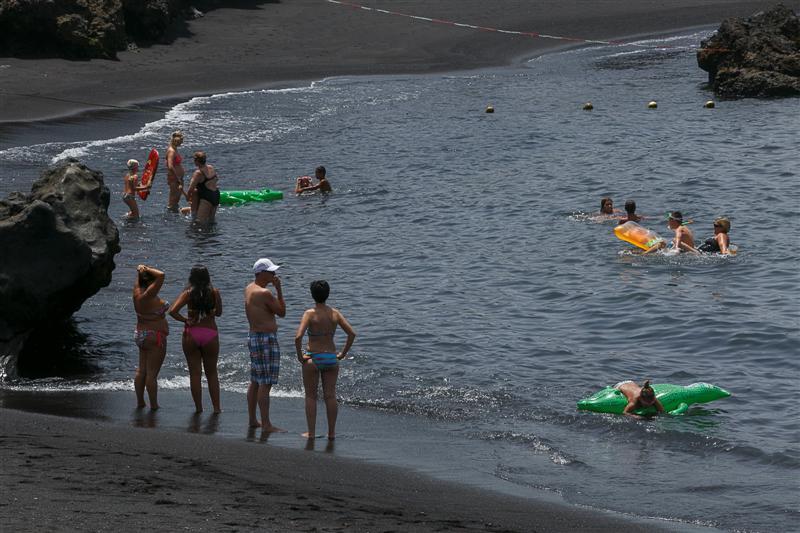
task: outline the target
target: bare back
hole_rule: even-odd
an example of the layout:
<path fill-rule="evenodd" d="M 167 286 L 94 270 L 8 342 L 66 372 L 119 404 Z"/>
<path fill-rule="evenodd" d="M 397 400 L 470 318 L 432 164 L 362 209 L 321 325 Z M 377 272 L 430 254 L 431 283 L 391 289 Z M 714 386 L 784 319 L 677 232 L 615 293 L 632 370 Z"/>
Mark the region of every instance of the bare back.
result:
<path fill-rule="evenodd" d="M 269 289 L 252 282 L 245 289 L 245 309 L 251 333 L 276 333 L 278 328 L 276 318 L 271 306 L 276 299 Z"/>
<path fill-rule="evenodd" d="M 307 310 L 306 313 L 307 327 L 306 332 L 308 335 L 308 351 L 312 353 L 321 353 L 325 352 L 336 353 L 334 338 L 337 326 L 339 324 L 340 316 L 339 312 L 335 309 L 326 305 L 319 305 L 314 308 Z"/>
<path fill-rule="evenodd" d="M 683 248 L 679 245 L 683 244 L 687 245 L 692 248 L 695 247 L 693 235 L 690 229 L 685 226 L 681 226 L 676 230 L 675 239 L 675 248 L 683 250 Z"/>

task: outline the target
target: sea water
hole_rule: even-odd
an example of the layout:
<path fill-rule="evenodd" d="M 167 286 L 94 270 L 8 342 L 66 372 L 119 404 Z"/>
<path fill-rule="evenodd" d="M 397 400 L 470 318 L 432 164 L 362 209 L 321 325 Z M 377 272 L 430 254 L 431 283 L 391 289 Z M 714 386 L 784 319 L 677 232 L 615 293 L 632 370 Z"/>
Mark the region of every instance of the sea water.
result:
<path fill-rule="evenodd" d="M 163 297 L 173 300 L 184 286 L 192 264 L 205 264 L 222 295 L 220 375 L 227 393 L 244 394 L 250 377 L 242 296 L 256 258 L 267 255 L 280 265 L 288 309 L 279 336 L 285 355 L 276 396 L 302 397 L 301 382 L 293 356 L 293 334 L 303 310 L 313 304 L 307 288 L 312 279 L 328 279 L 332 288 L 330 303 L 343 311 L 359 334 L 350 359 L 342 365 L 338 395 L 344 405 L 378 417 L 399 413 L 447 432 L 467 471 L 474 464 L 507 486 L 556 492 L 566 501 L 643 516 L 652 516 L 734 530 L 791 530 L 797 525 L 800 419 L 797 414 L 800 238 L 798 171 L 800 99 L 722 101 L 707 110 L 706 74 L 696 67 L 695 48 L 708 31 L 620 46 L 597 46 L 543 56 L 511 68 L 443 75 L 337 78 L 288 89 L 240 92 L 190 99 L 153 118 L 97 118 L 87 122 L 30 126 L 4 136 L 0 152 L 0 193 L 27 189 L 45 166 L 71 156 L 104 173 L 113 194 L 109 212 L 119 225 L 122 248 L 111 285 L 86 302 L 76 317 L 95 371 L 71 376 L 22 379 L 6 387 L 35 390 L 129 390 L 138 354 L 131 337 L 135 319 L 130 296 L 137 263 L 147 263 L 167 271 Z M 166 190 L 163 162 L 140 223 L 123 222 L 122 176 L 127 158 L 145 159 L 150 147 L 164 152 L 171 131 L 185 131 L 184 162 L 191 172 L 191 152 L 205 149 L 224 189 L 272 188 L 285 191 L 284 201 L 220 209 L 213 228 L 196 228 L 184 217 L 165 212 Z M 682 210 L 699 242 L 711 236 L 713 218 L 728 215 L 737 256 L 636 255 L 612 234 L 613 223 L 591 216 L 606 195 L 619 207 L 634 198 L 647 226 L 669 238 L 664 212 Z M 732 398 L 692 408 L 687 416 L 644 420 L 575 411 L 576 401 L 624 378 L 683 384 L 706 380 L 731 391 Z M 178 324 L 173 322 L 161 389 L 189 389 Z M 326 165 L 334 194 L 294 197 L 294 179 Z M 414 447 L 398 460 L 414 467 L 419 448 Z M 580 109 L 592 100 L 594 111 Z"/>

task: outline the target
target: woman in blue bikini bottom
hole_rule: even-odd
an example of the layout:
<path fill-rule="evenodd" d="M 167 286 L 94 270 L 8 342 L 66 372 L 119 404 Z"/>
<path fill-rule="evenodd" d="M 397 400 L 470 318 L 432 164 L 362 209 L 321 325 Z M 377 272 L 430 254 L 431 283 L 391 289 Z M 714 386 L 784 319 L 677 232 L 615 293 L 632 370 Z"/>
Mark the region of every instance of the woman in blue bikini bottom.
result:
<path fill-rule="evenodd" d="M 336 395 L 336 383 L 338 375 L 338 361 L 345 358 L 355 338 L 355 333 L 349 323 L 338 310 L 326 305 L 330 289 L 325 280 L 311 282 L 311 293 L 316 303 L 314 307 L 305 311 L 295 337 L 296 354 L 303 367 L 302 371 L 305 394 L 305 406 L 308 430 L 304 435 L 311 440 L 316 437 L 315 430 L 318 390 L 321 380 L 328 423 L 328 440 L 335 439 L 335 427 L 338 411 Z M 334 338 L 338 326 L 347 334 L 347 340 L 341 352 L 337 354 Z M 308 341 L 307 350 L 303 351 L 302 342 L 307 331 Z"/>

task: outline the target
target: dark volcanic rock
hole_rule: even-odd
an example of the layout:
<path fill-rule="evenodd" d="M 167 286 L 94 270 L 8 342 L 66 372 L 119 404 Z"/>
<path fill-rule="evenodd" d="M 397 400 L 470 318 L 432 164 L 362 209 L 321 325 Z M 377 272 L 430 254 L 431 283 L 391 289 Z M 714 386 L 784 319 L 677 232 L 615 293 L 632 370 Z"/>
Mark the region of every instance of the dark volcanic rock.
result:
<path fill-rule="evenodd" d="M 741 97 L 800 96 L 800 21 L 793 11 L 780 4 L 771 10 L 757 13 L 748 19 L 727 18 L 712 37 L 702 42 L 697 54 L 698 65 L 709 73 L 709 83 L 717 95 L 730 98 Z"/>
<path fill-rule="evenodd" d="M 127 45 L 127 40 L 121 0 L 0 0 L 0 54 L 26 56 L 59 56 L 73 58 L 116 58 L 116 53 Z"/>
<path fill-rule="evenodd" d="M 91 170 L 74 160 L 70 160 L 43 174 L 34 184 L 30 194 L 13 193 L 0 203 L 0 300 L 3 304 L 0 308 L 0 377 L 13 377 L 17 360 L 22 352 L 26 358 L 32 355 L 24 352 L 25 341 L 32 336 L 45 336 L 69 320 L 85 301 L 110 282 L 114 267 L 113 256 L 120 251 L 117 228 L 107 213 L 110 197 L 109 189 L 104 185 L 102 173 Z"/>
<path fill-rule="evenodd" d="M 70 59 L 86 59 L 93 58 L 116 59 L 118 51 L 126 49 L 129 43 L 147 44 L 168 42 L 186 30 L 185 21 L 202 16 L 202 11 L 223 7 L 253 8 L 258 4 L 279 2 L 276 0 L 0 0 L 0 56 L 33 57 L 60 57 Z"/>

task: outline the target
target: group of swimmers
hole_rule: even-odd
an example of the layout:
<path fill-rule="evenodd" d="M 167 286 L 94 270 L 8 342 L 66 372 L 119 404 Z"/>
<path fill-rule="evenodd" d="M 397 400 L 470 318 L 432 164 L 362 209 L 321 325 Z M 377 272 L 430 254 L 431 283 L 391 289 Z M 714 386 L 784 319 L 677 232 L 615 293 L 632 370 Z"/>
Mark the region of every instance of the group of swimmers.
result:
<path fill-rule="evenodd" d="M 197 414 L 203 411 L 201 377 L 205 373 L 214 414 L 222 413 L 217 365 L 220 343 L 216 320 L 223 312 L 222 298 L 218 289 L 213 287 L 207 267 L 198 264 L 191 269 L 187 286 L 171 305 L 158 295 L 166 278 L 164 272 L 146 265 L 139 265 L 133 291 L 133 301 L 137 319 L 134 340 L 139 349 L 139 361 L 134 380 L 138 408 L 146 407 L 145 390 L 149 398 L 151 409 L 158 409 L 157 378 L 165 358 L 169 325 L 166 318 L 167 314 L 184 325 L 182 345 L 189 371 L 191 393 Z M 310 439 L 315 438 L 317 392 L 321 380 L 328 423 L 328 439 L 334 439 L 337 414 L 336 386 L 339 361 L 346 357 L 357 335 L 342 313 L 326 304 L 331 289 L 325 280 L 311 282 L 310 289 L 315 305 L 304 313 L 295 335 L 296 356 L 301 365 L 305 397 L 305 409 L 308 431 L 302 435 Z M 251 428 L 261 427 L 266 432 L 285 432 L 272 423 L 269 414 L 269 397 L 272 385 L 278 382 L 281 355 L 277 337 L 277 317 L 285 317 L 286 309 L 281 282 L 277 272 L 280 267 L 267 258 L 260 258 L 253 266 L 254 279 L 244 288 L 244 305 L 249 327 L 247 339 L 251 366 L 250 382 L 247 394 L 249 424 Z M 348 335 L 342 351 L 337 351 L 334 338 L 338 326 Z M 307 334 L 308 340 L 304 350 L 302 341 Z M 185 317 L 181 312 L 185 306 L 188 310 Z"/>
<path fill-rule="evenodd" d="M 678 211 L 668 212 L 666 217 L 667 225 L 674 233 L 674 237 L 672 241 L 672 249 L 695 254 L 706 253 L 716 253 L 728 255 L 732 253 L 729 236 L 730 226 L 730 220 L 726 217 L 717 217 L 713 223 L 713 236 L 707 239 L 700 246 L 696 247 L 693 233 L 687 226 L 693 221 L 684 221 L 682 212 Z M 623 224 L 627 222 L 633 222 L 638 223 L 646 217 L 636 214 L 636 204 L 632 199 L 625 202 L 625 214 L 614 208 L 612 198 L 601 198 L 600 209 L 600 216 L 619 218 L 618 224 Z M 642 252 L 646 254 L 665 247 L 666 243 L 662 241 Z"/>
<path fill-rule="evenodd" d="M 184 134 L 180 131 L 176 131 L 171 134 L 170 142 L 166 152 L 167 183 L 169 188 L 167 210 L 191 216 L 197 223 L 208 223 L 213 221 L 220 202 L 219 175 L 213 166 L 207 163 L 207 154 L 202 151 L 195 151 L 192 158 L 196 168 L 191 177 L 188 187 L 184 187 L 185 170 L 182 164 L 183 160 L 178 150 L 184 141 Z M 136 198 L 138 192 L 151 190 L 153 181 L 146 185 L 139 185 L 139 161 L 131 159 L 127 161 L 127 171 L 124 176 L 123 202 L 130 208 L 125 217 L 133 220 L 138 219 L 140 215 Z M 315 169 L 316 185 L 308 175 L 297 178 L 295 193 L 299 195 L 318 190 L 325 193 L 332 191 L 324 166 L 320 166 Z M 185 197 L 190 206 L 181 208 L 179 205 L 181 197 Z"/>

